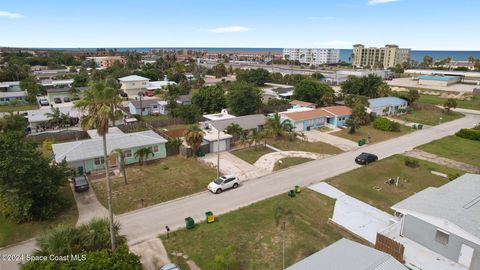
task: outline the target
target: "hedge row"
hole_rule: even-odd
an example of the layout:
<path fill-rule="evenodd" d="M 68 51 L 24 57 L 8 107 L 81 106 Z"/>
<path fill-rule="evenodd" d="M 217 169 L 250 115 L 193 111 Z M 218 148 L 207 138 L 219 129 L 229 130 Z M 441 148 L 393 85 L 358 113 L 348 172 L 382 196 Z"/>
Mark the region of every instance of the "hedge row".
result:
<path fill-rule="evenodd" d="M 456 133 L 455 134 L 456 136 L 467 139 L 472 140 L 480 141 L 480 130 L 468 129 L 462 129 Z"/>
<path fill-rule="evenodd" d="M 378 117 L 373 121 L 373 127 L 380 130 L 385 131 L 392 131 L 396 132 L 400 131 L 400 124 L 396 122 L 390 120 L 386 118 Z"/>

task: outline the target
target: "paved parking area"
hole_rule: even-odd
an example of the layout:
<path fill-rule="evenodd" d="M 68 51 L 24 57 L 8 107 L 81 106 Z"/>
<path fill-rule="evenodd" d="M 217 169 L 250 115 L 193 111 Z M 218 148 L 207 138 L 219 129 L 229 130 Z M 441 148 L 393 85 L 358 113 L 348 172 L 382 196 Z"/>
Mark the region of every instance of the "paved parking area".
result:
<path fill-rule="evenodd" d="M 396 78 L 390 81 L 386 82 L 391 86 L 409 87 L 428 90 L 430 89 L 443 91 L 464 92 L 469 92 L 471 93 L 475 87 L 478 87 L 475 85 L 460 84 L 456 84 L 448 86 L 437 86 L 423 85 L 419 85 L 417 81 L 413 80 L 412 81 L 411 77 L 408 78 Z"/>
<path fill-rule="evenodd" d="M 239 158 L 227 151 L 222 151 L 224 152 L 220 152 L 220 170 L 222 174 L 231 174 L 237 176 L 240 180 L 244 180 L 256 178 L 263 176 L 269 173 L 269 171 L 263 169 L 255 166 Z M 217 167 L 217 153 L 209 153 L 203 157 L 199 157 L 198 159 L 212 166 Z"/>

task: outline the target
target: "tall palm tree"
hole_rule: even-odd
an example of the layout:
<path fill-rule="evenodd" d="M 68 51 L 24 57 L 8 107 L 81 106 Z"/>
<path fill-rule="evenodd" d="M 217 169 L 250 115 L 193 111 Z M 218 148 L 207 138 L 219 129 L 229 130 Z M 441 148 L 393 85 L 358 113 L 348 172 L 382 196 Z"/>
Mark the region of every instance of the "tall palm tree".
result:
<path fill-rule="evenodd" d="M 293 224 L 295 221 L 295 212 L 290 209 L 281 205 L 279 205 L 275 208 L 274 217 L 276 226 L 279 227 L 282 231 L 282 265 L 283 265 L 282 269 L 285 269 L 285 235 L 287 224 Z"/>
<path fill-rule="evenodd" d="M 151 148 L 149 147 L 144 147 L 139 149 L 134 153 L 134 157 L 137 159 L 138 159 L 140 165 L 144 165 L 150 154 L 153 158 L 154 154 Z"/>
<path fill-rule="evenodd" d="M 127 180 L 125 164 L 125 151 L 122 149 L 118 148 L 113 150 L 112 150 L 110 154 L 112 156 L 119 158 L 120 162 L 120 171 L 122 172 L 124 179 L 125 186 L 126 185 L 128 184 Z"/>
<path fill-rule="evenodd" d="M 283 137 L 288 137 L 293 131 L 294 127 L 290 120 L 286 120 L 282 121 L 280 115 L 277 111 L 273 116 L 274 117 L 269 118 L 266 120 L 265 129 L 268 134 L 276 139 Z"/>
<path fill-rule="evenodd" d="M 112 199 L 111 180 L 109 170 L 107 147 L 107 140 L 106 136 L 109 130 L 109 122 L 114 122 L 121 117 L 122 113 L 119 108 L 121 100 L 114 89 L 106 86 L 104 82 L 96 82 L 84 91 L 83 98 L 74 105 L 81 110 L 83 116 L 81 117 L 80 124 L 83 130 L 87 130 L 92 128 L 96 128 L 98 135 L 102 137 L 103 143 L 103 151 L 105 163 L 105 170 L 107 183 L 108 199 L 109 220 L 110 224 L 110 233 L 112 252 L 116 247 L 116 242 L 114 230 L 114 224 L 112 206 Z"/>
<path fill-rule="evenodd" d="M 191 125 L 185 130 L 184 135 L 185 141 L 192 149 L 193 153 L 193 157 L 195 157 L 198 148 L 203 141 L 205 134 L 203 130 L 201 130 L 197 123 L 193 125 Z"/>

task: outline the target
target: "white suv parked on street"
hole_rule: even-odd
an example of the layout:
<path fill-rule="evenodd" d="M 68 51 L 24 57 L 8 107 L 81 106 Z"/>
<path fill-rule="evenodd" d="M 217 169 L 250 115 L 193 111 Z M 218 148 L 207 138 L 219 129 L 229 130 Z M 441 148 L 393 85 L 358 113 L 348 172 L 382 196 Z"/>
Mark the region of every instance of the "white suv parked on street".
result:
<path fill-rule="evenodd" d="M 239 181 L 238 177 L 231 175 L 224 175 L 226 176 L 222 176 L 217 179 L 213 181 L 208 185 L 208 189 L 212 192 L 218 194 L 227 189 L 233 188 L 237 188 L 239 185 Z"/>

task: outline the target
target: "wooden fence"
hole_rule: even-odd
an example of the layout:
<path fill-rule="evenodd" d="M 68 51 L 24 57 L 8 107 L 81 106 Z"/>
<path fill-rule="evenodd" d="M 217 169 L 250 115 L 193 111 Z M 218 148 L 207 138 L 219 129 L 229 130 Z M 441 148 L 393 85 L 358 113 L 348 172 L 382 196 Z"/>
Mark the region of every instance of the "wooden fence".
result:
<path fill-rule="evenodd" d="M 61 142 L 74 141 L 79 140 L 88 139 L 89 137 L 88 133 L 84 131 L 74 130 L 62 130 L 64 131 L 52 132 L 46 132 L 42 133 L 32 134 L 28 136 L 31 140 L 37 143 L 41 143 L 42 142 L 46 139 L 54 139 L 55 142 Z"/>
<path fill-rule="evenodd" d="M 186 123 L 183 119 L 179 118 L 170 118 L 166 119 L 163 119 L 148 121 L 148 124 L 155 128 L 159 128 L 168 126 L 173 125 L 182 125 Z"/>
<path fill-rule="evenodd" d="M 386 236 L 379 233 L 377 233 L 375 248 L 376 249 L 391 255 L 396 259 L 401 262 L 404 263 L 404 246 L 400 243 Z"/>

